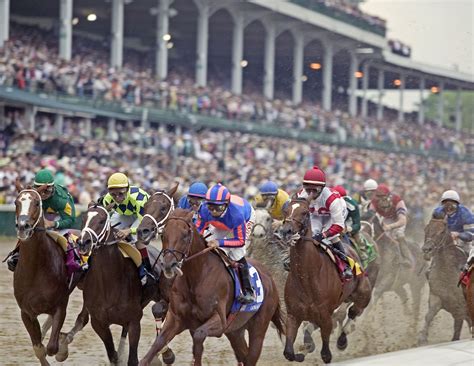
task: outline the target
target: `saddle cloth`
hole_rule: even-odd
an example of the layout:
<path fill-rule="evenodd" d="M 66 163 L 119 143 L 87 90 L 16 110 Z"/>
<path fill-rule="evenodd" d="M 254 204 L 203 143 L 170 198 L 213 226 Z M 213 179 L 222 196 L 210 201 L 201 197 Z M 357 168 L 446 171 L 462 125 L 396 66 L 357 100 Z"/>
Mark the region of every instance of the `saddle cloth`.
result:
<path fill-rule="evenodd" d="M 461 271 L 459 282 L 463 284 L 465 286 L 467 286 L 472 279 L 472 273 L 474 269 L 474 264 L 472 265 L 471 265 L 466 273 L 462 272 Z"/>
<path fill-rule="evenodd" d="M 234 268 L 227 267 L 229 273 L 234 283 L 234 300 L 231 309 L 231 313 L 244 312 L 254 312 L 258 311 L 263 302 L 264 298 L 264 290 L 263 285 L 261 281 L 260 276 L 256 268 L 249 263 L 249 269 L 251 284 L 255 294 L 255 301 L 250 304 L 242 304 L 239 300 L 242 291 L 241 286 L 239 274 L 238 270 Z"/>
<path fill-rule="evenodd" d="M 343 272 L 345 267 L 345 263 L 339 256 L 335 255 L 328 245 L 321 243 L 313 242 L 314 246 L 321 248 L 329 257 L 337 267 L 340 274 L 344 273 Z M 349 265 L 354 275 L 357 276 L 363 274 L 362 268 L 359 263 L 354 260 L 353 258 L 348 255 L 346 255 Z"/>

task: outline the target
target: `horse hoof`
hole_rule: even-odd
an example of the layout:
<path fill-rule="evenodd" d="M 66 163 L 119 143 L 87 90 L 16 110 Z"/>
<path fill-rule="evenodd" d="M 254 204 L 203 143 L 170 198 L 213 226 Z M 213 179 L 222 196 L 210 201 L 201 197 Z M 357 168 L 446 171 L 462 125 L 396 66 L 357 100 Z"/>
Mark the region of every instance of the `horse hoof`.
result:
<path fill-rule="evenodd" d="M 295 359 L 295 355 L 292 351 L 291 353 L 286 351 L 284 351 L 284 354 L 283 352 L 285 358 L 289 361 L 294 361 Z"/>
<path fill-rule="evenodd" d="M 297 353 L 299 354 L 295 354 L 295 356 L 294 360 L 297 362 L 303 362 L 305 358 L 305 355 L 301 353 Z"/>
<path fill-rule="evenodd" d="M 175 355 L 171 349 L 168 349 L 167 351 L 162 354 L 162 358 L 164 363 L 167 365 L 172 365 L 175 361 Z"/>
<path fill-rule="evenodd" d="M 304 353 L 306 354 L 314 352 L 316 348 L 314 343 L 305 343 L 299 347 L 299 351 Z"/>
<path fill-rule="evenodd" d="M 347 339 L 347 337 L 345 333 L 341 333 L 337 341 L 337 348 L 340 350 L 344 350 L 346 349 L 348 344 Z"/>
<path fill-rule="evenodd" d="M 46 349 L 47 355 L 49 356 L 53 356 L 57 354 L 58 352 L 59 347 L 58 344 L 54 344 L 56 345 L 48 345 Z"/>
<path fill-rule="evenodd" d="M 322 353 L 321 356 L 322 360 L 323 358 L 324 363 L 331 363 L 332 358 L 332 354 L 331 353 L 325 354 Z"/>

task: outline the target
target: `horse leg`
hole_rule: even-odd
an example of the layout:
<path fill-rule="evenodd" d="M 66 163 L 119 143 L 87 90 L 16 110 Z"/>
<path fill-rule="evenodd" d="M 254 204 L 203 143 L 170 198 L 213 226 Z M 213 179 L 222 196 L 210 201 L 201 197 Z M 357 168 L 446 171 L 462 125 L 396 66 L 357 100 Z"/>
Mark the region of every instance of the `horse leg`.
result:
<path fill-rule="evenodd" d="M 326 314 L 326 316 L 321 316 L 320 328 L 321 328 L 322 347 L 321 352 L 321 357 L 325 363 L 331 363 L 332 355 L 329 347 L 329 343 L 330 337 L 332 330 L 332 319 L 330 314 Z"/>
<path fill-rule="evenodd" d="M 176 335 L 182 332 L 186 328 L 179 318 L 178 318 L 169 310 L 165 319 L 163 327 L 161 331 L 154 341 L 152 345 L 147 353 L 144 358 L 140 361 L 139 366 L 146 366 L 150 365 L 157 353 L 161 351 Z"/>
<path fill-rule="evenodd" d="M 261 353 L 265 335 L 269 325 L 270 319 L 265 317 L 265 312 L 260 312 L 250 321 L 248 329 L 249 337 L 249 349 L 246 360 L 245 366 L 256 366 Z"/>
<path fill-rule="evenodd" d="M 67 298 L 61 305 L 57 307 L 52 319 L 52 328 L 50 338 L 48 344 L 46 348 L 48 356 L 57 355 L 59 348 L 59 335 L 66 316 Z"/>
<path fill-rule="evenodd" d="M 78 315 L 75 321 L 75 323 L 72 329 L 67 333 L 66 338 L 66 343 L 69 344 L 73 341 L 75 335 L 85 327 L 89 320 L 89 314 L 85 306 L 85 304 L 83 304 L 81 311 Z"/>
<path fill-rule="evenodd" d="M 39 360 L 42 366 L 48 366 L 50 365 L 46 359 L 46 350 L 44 346 L 41 342 L 41 332 L 40 325 L 36 317 L 31 317 L 25 312 L 21 310 L 21 317 L 24 324 L 30 336 L 30 337 L 35 355 Z"/>
<path fill-rule="evenodd" d="M 284 355 L 287 360 L 291 361 L 304 362 L 305 355 L 300 353 L 296 354 L 294 352 L 294 344 L 296 337 L 298 329 L 302 322 L 302 320 L 296 318 L 292 315 L 288 313 L 287 315 L 286 330 L 286 342 L 284 351 Z"/>
<path fill-rule="evenodd" d="M 140 320 L 129 323 L 128 327 L 129 345 L 129 351 L 128 366 L 134 366 L 138 365 L 138 355 L 137 353 L 140 336 L 141 330 Z"/>
<path fill-rule="evenodd" d="M 95 318 L 91 316 L 91 325 L 94 330 L 103 342 L 106 349 L 107 355 L 109 360 L 111 364 L 118 364 L 118 354 L 115 349 L 112 335 L 109 327 L 101 323 Z"/>
<path fill-rule="evenodd" d="M 304 342 L 303 346 L 299 349 L 305 354 L 314 352 L 316 348 L 315 343 L 312 337 L 312 334 L 318 327 L 314 324 L 310 322 L 304 322 L 303 332 Z"/>
<path fill-rule="evenodd" d="M 426 344 L 427 342 L 428 334 L 428 330 L 431 323 L 433 319 L 436 315 L 441 309 L 442 306 L 441 299 L 437 296 L 431 293 L 430 292 L 429 299 L 429 308 L 427 313 L 425 317 L 425 321 L 424 326 L 420 334 L 418 341 L 419 344 Z"/>
<path fill-rule="evenodd" d="M 44 338 L 51 327 L 52 325 L 52 316 L 50 315 L 48 315 L 47 319 L 46 319 L 41 328 L 41 341 L 45 340 L 44 339 Z"/>
<path fill-rule="evenodd" d="M 203 346 L 205 339 L 209 336 L 220 337 L 224 330 L 222 324 L 221 317 L 219 313 L 215 312 L 208 320 L 194 331 L 193 338 L 193 346 L 194 366 L 202 366 L 202 357 L 204 348 Z"/>
<path fill-rule="evenodd" d="M 460 336 L 464 319 L 463 320 L 463 316 L 454 317 L 453 315 L 454 319 L 454 332 L 453 336 L 452 341 L 456 341 L 460 339 Z"/>
<path fill-rule="evenodd" d="M 242 327 L 241 329 L 225 334 L 229 340 L 237 360 L 238 364 L 243 364 L 247 356 L 248 352 L 248 347 L 245 338 L 245 331 Z"/>

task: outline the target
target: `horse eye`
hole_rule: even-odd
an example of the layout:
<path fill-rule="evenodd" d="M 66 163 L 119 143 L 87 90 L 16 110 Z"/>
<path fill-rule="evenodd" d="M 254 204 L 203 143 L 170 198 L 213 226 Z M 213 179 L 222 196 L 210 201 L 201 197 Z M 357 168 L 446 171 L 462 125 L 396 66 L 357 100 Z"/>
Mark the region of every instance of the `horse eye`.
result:
<path fill-rule="evenodd" d="M 271 218 L 269 217 L 267 217 L 266 221 L 269 222 L 271 221 Z"/>

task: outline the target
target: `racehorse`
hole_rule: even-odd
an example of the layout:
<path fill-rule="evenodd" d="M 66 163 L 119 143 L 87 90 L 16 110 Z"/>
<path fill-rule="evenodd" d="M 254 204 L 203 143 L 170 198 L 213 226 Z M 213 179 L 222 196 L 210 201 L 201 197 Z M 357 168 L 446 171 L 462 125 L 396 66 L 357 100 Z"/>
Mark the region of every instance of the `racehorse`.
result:
<path fill-rule="evenodd" d="M 408 284 L 410 288 L 413 305 L 412 311 L 416 322 L 417 321 L 420 307 L 422 290 L 426 282 L 426 278 L 422 274 L 425 267 L 421 249 L 413 242 L 407 241 L 415 266 L 411 268 L 403 268 L 400 262 L 400 252 L 398 249 L 399 243 L 386 232 L 383 230 L 382 225 L 378 216 L 374 215 L 370 222 L 370 236 L 373 237 L 377 245 L 380 258 L 380 272 L 377 277 L 373 292 L 370 308 L 372 309 L 385 292 L 394 291 L 400 298 L 403 304 L 407 304 L 409 297 L 403 285 Z"/>
<path fill-rule="evenodd" d="M 193 215 L 191 211 L 176 209 L 168 219 L 163 230 L 163 248 L 162 255 L 164 275 L 171 278 L 176 276 L 170 299 L 169 307 L 164 326 L 140 365 L 149 365 L 154 356 L 158 352 L 178 334 L 188 328 L 193 338 L 194 366 L 202 366 L 203 344 L 207 336 L 221 337 L 224 333 L 231 344 L 238 362 L 248 366 L 256 364 L 260 355 L 265 334 L 271 320 L 280 334 L 284 331 L 280 311 L 278 292 L 269 272 L 254 260 L 248 260 L 259 272 L 265 296 L 261 307 L 255 312 L 239 312 L 229 315 L 234 298 L 234 284 L 220 256 L 210 252 L 203 237 L 199 234 L 192 221 Z M 249 334 L 249 345 L 247 346 L 245 338 L 245 329 Z"/>
<path fill-rule="evenodd" d="M 118 246 L 118 242 L 115 238 L 115 229 L 111 227 L 108 209 L 91 202 L 85 215 L 79 246 L 81 254 L 91 253 L 89 269 L 84 280 L 83 298 L 85 306 L 90 315 L 92 327 L 104 343 L 110 363 L 118 363 L 118 353 L 116 352 L 110 328 L 111 323 L 123 326 L 122 339 L 128 332 L 129 340 L 129 350 L 128 365 L 138 365 L 138 359 L 137 351 L 141 330 L 140 323 L 143 313 L 142 309 L 148 303 L 143 299 L 142 286 L 138 274 L 137 265 L 129 258 L 125 258 Z M 157 295 L 156 301 L 160 300 L 159 292 L 156 288 Z M 167 356 L 174 358 L 171 351 Z M 165 363 L 170 363 L 168 358 Z"/>
<path fill-rule="evenodd" d="M 429 291 L 429 307 L 425 319 L 424 326 L 419 337 L 419 343 L 423 344 L 427 342 L 429 327 L 433 319 L 440 310 L 443 309 L 451 314 L 454 319 L 454 332 L 452 340 L 459 340 L 462 328 L 463 320 L 466 320 L 470 326 L 471 321 L 467 312 L 465 300 L 461 289 L 457 287 L 460 269 L 467 259 L 467 254 L 455 244 L 448 228 L 444 214 L 440 215 L 434 214 L 432 218 L 425 229 L 425 237 L 424 244 L 422 248 L 425 260 L 431 260 L 431 264 L 428 276 Z"/>
<path fill-rule="evenodd" d="M 467 286 L 463 287 L 463 292 L 465 297 L 469 315 L 471 320 L 471 335 L 474 340 L 474 278 L 472 278 L 473 275 L 471 270 L 470 276 L 468 280 Z"/>
<path fill-rule="evenodd" d="M 47 186 L 40 187 L 36 190 L 30 188 L 25 189 L 16 181 L 16 187 L 18 195 L 15 201 L 16 209 L 15 213 L 18 239 L 21 253 L 13 278 L 14 295 L 21 311 L 21 318 L 30 336 L 35 354 L 40 361 L 41 365 L 49 365 L 45 355 L 56 355 L 57 361 L 63 361 L 68 356 L 61 350 L 58 354 L 60 333 L 66 314 L 66 310 L 70 294 L 73 288 L 68 288 L 67 273 L 64 250 L 46 233 L 43 215 L 42 202 L 40 194 Z M 43 326 L 44 334 L 51 324 L 52 326 L 51 336 L 45 350 L 42 342 L 42 333 L 37 317 L 41 314 L 49 314 L 52 318 L 52 323 Z"/>
<path fill-rule="evenodd" d="M 338 339 L 338 348 L 343 349 L 347 346 L 347 335 L 350 331 L 349 326 L 356 317 L 360 315 L 370 302 L 371 294 L 370 282 L 366 276 L 358 276 L 349 282 L 342 284 L 337 268 L 328 255 L 315 246 L 315 242 L 311 237 L 312 232 L 310 218 L 309 201 L 302 199 L 293 199 L 290 203 L 282 231 L 286 237 L 292 237 L 290 253 L 290 270 L 285 289 L 285 301 L 287 309 L 286 340 L 284 355 L 288 360 L 302 362 L 306 356 L 302 353 L 294 354 L 294 343 L 298 329 L 303 320 L 307 320 L 320 327 L 323 345 L 321 352 L 321 357 L 325 363 L 331 362 L 332 356 L 329 346 L 330 335 L 333 327 L 332 314 L 344 302 L 348 301 L 353 302 L 347 313 L 349 318 L 343 327 Z"/>

